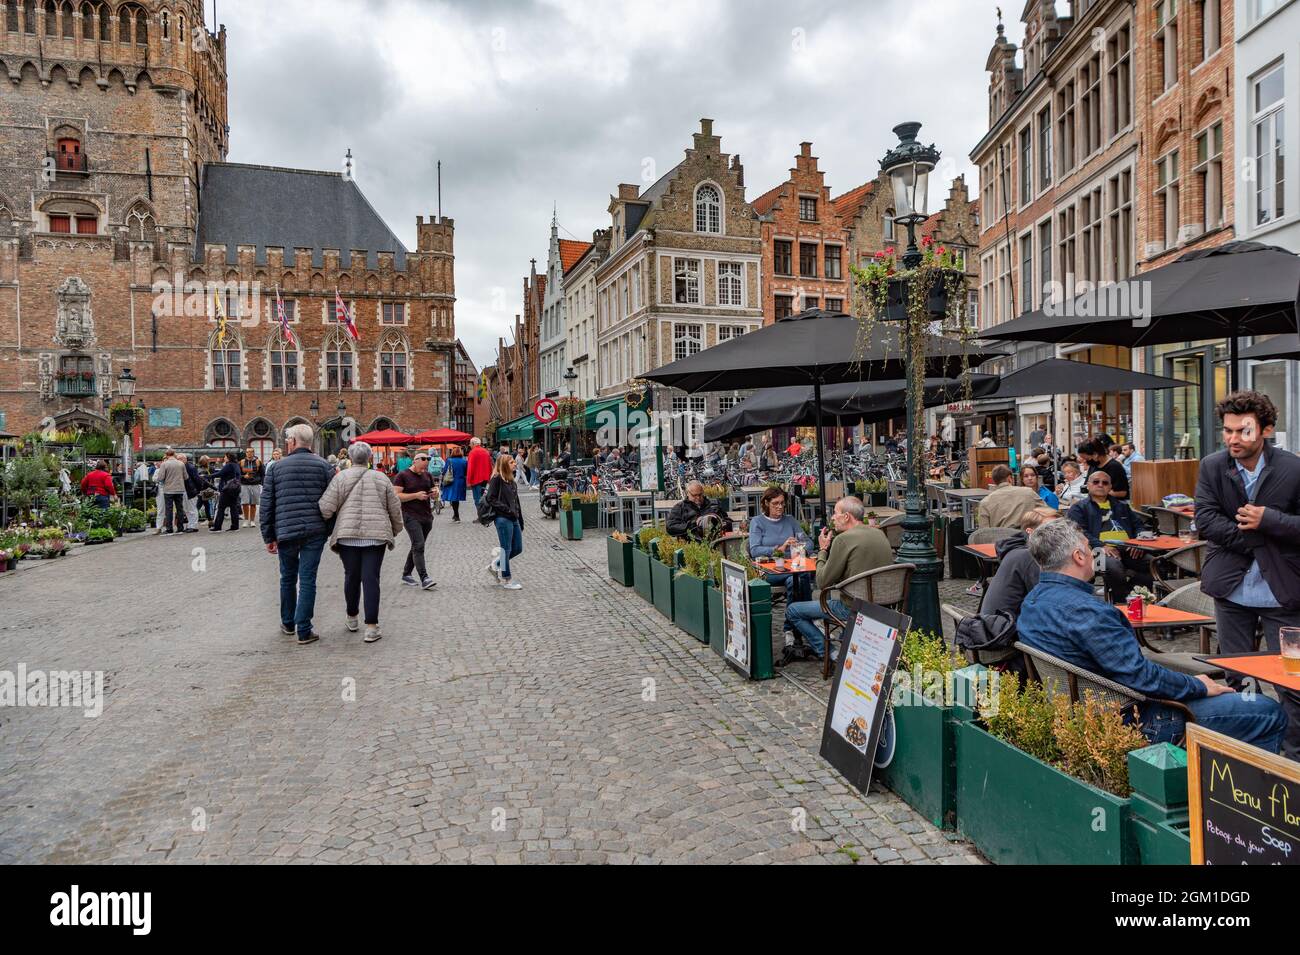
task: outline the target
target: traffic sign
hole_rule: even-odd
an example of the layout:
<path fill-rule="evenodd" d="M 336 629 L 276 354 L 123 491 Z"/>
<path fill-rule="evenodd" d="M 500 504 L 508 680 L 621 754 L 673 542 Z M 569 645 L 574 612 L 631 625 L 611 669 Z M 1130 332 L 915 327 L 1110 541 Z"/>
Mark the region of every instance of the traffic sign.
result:
<path fill-rule="evenodd" d="M 534 415 L 541 424 L 548 424 L 558 419 L 558 407 L 555 401 L 549 398 L 541 398 L 534 404 Z"/>

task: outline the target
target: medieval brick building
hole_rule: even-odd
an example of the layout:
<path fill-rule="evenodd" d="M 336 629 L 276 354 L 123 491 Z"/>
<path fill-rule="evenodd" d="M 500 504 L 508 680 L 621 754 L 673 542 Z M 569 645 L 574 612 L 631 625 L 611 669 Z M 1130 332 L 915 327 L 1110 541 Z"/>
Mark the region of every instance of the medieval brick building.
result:
<path fill-rule="evenodd" d="M 288 424 L 299 420 L 322 426 L 331 442 L 378 425 L 420 429 L 448 424 L 456 411 L 453 220 L 417 217 L 417 249 L 409 252 L 373 210 L 350 175 L 228 163 L 226 31 L 206 28 L 201 3 L 0 0 L 0 71 L 11 84 L 0 102 L 0 426 L 18 434 L 44 425 L 107 427 L 104 415 L 122 369 L 130 367 L 148 411 L 143 437 L 146 445 L 256 445 L 266 454 Z M 335 312 L 336 294 L 348 305 L 360 337 L 354 341 Z M 291 334 L 276 319 L 282 301 Z"/>

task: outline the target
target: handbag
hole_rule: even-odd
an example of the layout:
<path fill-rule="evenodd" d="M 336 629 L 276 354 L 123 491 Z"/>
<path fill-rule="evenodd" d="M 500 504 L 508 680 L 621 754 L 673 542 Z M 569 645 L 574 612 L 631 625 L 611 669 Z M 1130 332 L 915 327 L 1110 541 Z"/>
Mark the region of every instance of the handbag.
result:
<path fill-rule="evenodd" d="M 441 476 L 441 487 L 448 487 L 452 485 L 455 479 L 451 469 L 449 467 L 445 467 Z"/>

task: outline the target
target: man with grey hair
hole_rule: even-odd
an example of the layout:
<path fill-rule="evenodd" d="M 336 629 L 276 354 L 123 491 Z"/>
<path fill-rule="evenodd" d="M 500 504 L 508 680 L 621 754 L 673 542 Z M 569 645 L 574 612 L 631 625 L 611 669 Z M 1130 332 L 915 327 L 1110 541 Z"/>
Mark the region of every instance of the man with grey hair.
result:
<path fill-rule="evenodd" d="M 707 499 L 701 482 L 692 480 L 686 486 L 686 497 L 671 509 L 666 519 L 666 529 L 672 536 L 694 540 L 704 540 L 731 529 L 731 523 L 722 510 L 720 501 Z"/>
<path fill-rule="evenodd" d="M 164 453 L 164 459 L 155 472 L 155 478 L 163 498 L 163 533 L 172 534 L 174 529 L 183 533 L 186 525 L 184 501 L 185 497 L 187 472 L 184 464 L 176 455 L 174 450 L 168 446 Z"/>
<path fill-rule="evenodd" d="M 312 628 L 316 588 L 316 576 L 328 530 L 319 508 L 319 501 L 333 477 L 333 469 L 311 449 L 313 433 L 309 425 L 296 424 L 285 431 L 287 455 L 264 476 L 260 499 L 260 528 L 269 553 L 278 555 L 280 567 L 280 597 L 281 631 L 286 635 L 296 634 L 300 646 L 316 642 L 319 638 Z"/>
<path fill-rule="evenodd" d="M 1145 657 L 1124 611 L 1097 598 L 1093 593 L 1094 558 L 1087 538 L 1071 520 L 1055 520 L 1038 527 L 1028 539 L 1028 549 L 1041 569 L 1039 581 L 1024 601 L 1017 623 L 1018 640 L 1148 697 L 1135 710 L 1141 731 L 1152 742 L 1176 742 L 1184 736 L 1185 716 L 1165 701 L 1179 702 L 1191 710 L 1197 724 L 1276 753 L 1288 722 L 1279 704 L 1259 693 L 1245 697 L 1203 675 L 1193 676 L 1166 668 Z"/>
<path fill-rule="evenodd" d="M 893 563 L 893 554 L 886 536 L 880 529 L 863 524 L 865 509 L 862 500 L 854 496 L 845 496 L 836 503 L 832 516 L 833 531 L 824 527 L 819 536 L 819 549 L 815 583 L 819 590 L 836 587 L 849 578 Z M 826 618 L 818 600 L 791 603 L 787 608 L 784 628 L 801 634 L 814 656 L 820 658 L 824 652 L 822 632 L 817 623 Z M 834 615 L 842 620 L 850 616 L 849 607 L 833 599 L 827 602 Z M 789 662 L 796 655 L 788 648 L 781 664 Z"/>

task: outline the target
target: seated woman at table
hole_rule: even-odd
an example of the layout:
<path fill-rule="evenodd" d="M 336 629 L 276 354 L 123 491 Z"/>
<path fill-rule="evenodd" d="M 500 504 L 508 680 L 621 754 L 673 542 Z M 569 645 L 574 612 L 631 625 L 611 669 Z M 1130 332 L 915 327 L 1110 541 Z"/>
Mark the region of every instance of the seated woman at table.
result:
<path fill-rule="evenodd" d="M 1139 521 L 1126 501 L 1110 497 L 1111 479 L 1106 471 L 1094 470 L 1087 480 L 1088 498 L 1072 505 L 1066 516 L 1084 532 L 1092 548 L 1104 548 L 1105 559 L 1104 574 L 1108 590 L 1112 598 L 1120 603 L 1126 599 L 1133 584 L 1151 588 L 1153 580 L 1149 572 L 1150 558 L 1139 549 L 1128 546 L 1126 542 L 1138 537 Z"/>
<path fill-rule="evenodd" d="M 1041 484 L 1038 471 L 1036 465 L 1026 465 L 1021 469 L 1022 485 L 1036 492 L 1047 506 L 1057 510 L 1060 506 L 1060 501 L 1056 494 Z"/>
<path fill-rule="evenodd" d="M 748 545 L 749 555 L 755 560 L 771 558 L 774 550 L 778 547 L 783 548 L 788 556 L 790 547 L 799 544 L 804 545 L 810 554 L 815 551 L 812 540 L 803 530 L 797 520 L 786 512 L 788 499 L 785 491 L 780 488 L 767 488 L 759 502 L 760 514 L 750 522 Z M 810 587 L 806 574 L 766 574 L 767 582 L 790 588 L 790 601 L 810 599 Z"/>
<path fill-rule="evenodd" d="M 1087 498 L 1086 481 L 1079 464 L 1072 460 L 1066 460 L 1061 466 L 1063 480 L 1057 487 L 1056 491 L 1061 502 L 1070 504 Z"/>

